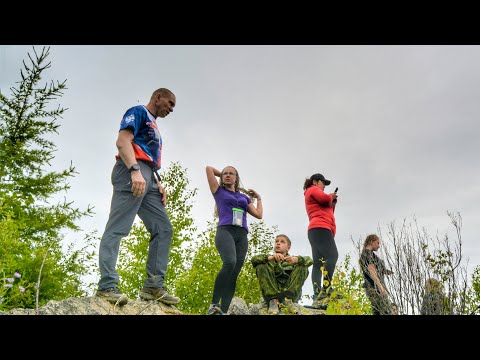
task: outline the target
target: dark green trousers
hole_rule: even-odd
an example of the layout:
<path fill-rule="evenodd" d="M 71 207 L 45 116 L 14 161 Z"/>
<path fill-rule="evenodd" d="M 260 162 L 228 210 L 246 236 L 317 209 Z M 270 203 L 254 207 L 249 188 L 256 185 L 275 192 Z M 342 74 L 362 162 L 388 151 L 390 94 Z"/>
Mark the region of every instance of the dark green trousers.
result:
<path fill-rule="evenodd" d="M 309 274 L 308 268 L 303 266 L 295 266 L 291 273 L 283 272 L 279 273 L 278 268 L 278 264 L 275 265 L 272 261 L 266 264 L 260 264 L 256 266 L 256 272 L 262 294 L 267 305 L 271 299 L 275 298 L 281 300 L 286 297 L 290 299 L 294 302 L 298 302 L 299 298 L 300 298 L 303 285 Z"/>

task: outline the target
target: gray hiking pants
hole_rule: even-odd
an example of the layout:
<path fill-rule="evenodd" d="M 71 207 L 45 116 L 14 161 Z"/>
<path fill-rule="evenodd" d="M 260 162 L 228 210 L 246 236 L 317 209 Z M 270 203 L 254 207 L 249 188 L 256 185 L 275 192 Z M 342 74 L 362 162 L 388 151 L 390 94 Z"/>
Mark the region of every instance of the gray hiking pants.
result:
<path fill-rule="evenodd" d="M 116 268 L 121 238 L 128 236 L 137 213 L 151 235 L 146 266 L 147 277 L 145 281 L 145 287 L 163 287 L 168 263 L 169 252 L 172 239 L 172 227 L 167 213 L 161 199 L 161 195 L 154 177 L 154 172 L 148 164 L 142 161 L 138 161 L 143 176 L 146 182 L 146 189 L 143 197 L 134 197 L 131 188 L 131 175 L 123 161 L 118 159 L 112 171 L 111 178 L 113 190 L 110 213 L 100 244 L 99 255 L 99 265 L 101 276 L 98 285 L 99 291 L 118 286 L 119 277 Z"/>

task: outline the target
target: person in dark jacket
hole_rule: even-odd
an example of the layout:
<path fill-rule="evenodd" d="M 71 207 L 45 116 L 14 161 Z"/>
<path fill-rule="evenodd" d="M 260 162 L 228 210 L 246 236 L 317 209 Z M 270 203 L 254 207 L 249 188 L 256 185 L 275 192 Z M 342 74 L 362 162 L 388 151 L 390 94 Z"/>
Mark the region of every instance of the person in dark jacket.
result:
<path fill-rule="evenodd" d="M 380 248 L 380 238 L 375 234 L 371 234 L 366 237 L 359 261 L 365 282 L 363 286 L 372 307 L 372 311 L 373 315 L 392 315 L 398 312 L 396 305 L 392 304 L 389 298 L 389 294 L 385 282 L 385 275 L 390 275 L 394 273 L 387 269 L 383 260 L 378 257 L 374 252 Z"/>
<path fill-rule="evenodd" d="M 253 256 L 251 262 L 256 271 L 257 276 L 262 294 L 265 301 L 268 306 L 268 314 L 274 315 L 279 313 L 279 304 L 283 304 L 290 312 L 297 313 L 294 305 L 300 298 L 303 285 L 309 274 L 308 267 L 313 264 L 313 260 L 308 256 L 293 256 L 288 253 L 291 247 L 291 242 L 287 235 L 281 234 L 276 236 L 275 241 L 273 254 L 264 254 Z"/>

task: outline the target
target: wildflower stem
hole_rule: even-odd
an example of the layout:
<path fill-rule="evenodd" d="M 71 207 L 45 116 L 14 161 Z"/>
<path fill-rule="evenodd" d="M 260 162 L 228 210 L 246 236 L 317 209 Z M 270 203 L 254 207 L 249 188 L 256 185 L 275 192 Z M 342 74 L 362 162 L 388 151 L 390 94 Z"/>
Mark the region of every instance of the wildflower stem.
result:
<path fill-rule="evenodd" d="M 40 314 L 39 313 L 38 307 L 39 297 L 40 282 L 42 270 L 45 262 L 46 260 L 47 255 L 50 248 L 50 245 L 47 249 L 45 254 L 41 265 L 37 282 L 36 297 L 36 315 Z"/>

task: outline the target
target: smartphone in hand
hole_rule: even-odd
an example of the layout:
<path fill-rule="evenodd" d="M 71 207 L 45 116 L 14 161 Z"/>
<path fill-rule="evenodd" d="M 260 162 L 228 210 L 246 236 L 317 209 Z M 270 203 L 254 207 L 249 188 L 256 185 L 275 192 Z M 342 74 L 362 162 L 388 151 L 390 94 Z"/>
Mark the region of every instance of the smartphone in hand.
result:
<path fill-rule="evenodd" d="M 334 191 L 334 193 L 337 193 L 338 189 L 338 187 L 336 187 Z"/>

